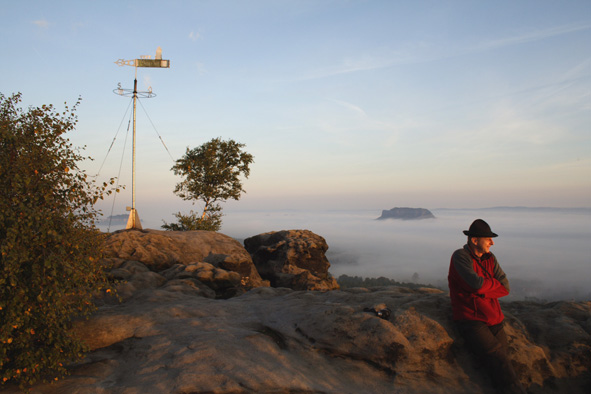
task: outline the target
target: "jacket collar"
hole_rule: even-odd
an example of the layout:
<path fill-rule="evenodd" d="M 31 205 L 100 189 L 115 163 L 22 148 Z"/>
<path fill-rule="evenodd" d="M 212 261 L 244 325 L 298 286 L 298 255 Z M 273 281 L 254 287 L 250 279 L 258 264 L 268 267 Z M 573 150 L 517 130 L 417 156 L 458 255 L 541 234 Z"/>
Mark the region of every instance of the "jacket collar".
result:
<path fill-rule="evenodd" d="M 474 253 L 472 248 L 467 244 L 466 245 L 465 243 L 464 248 L 470 255 L 473 259 L 480 260 L 485 260 L 491 257 L 492 256 L 492 252 L 489 252 L 484 254 L 480 257 L 476 256 Z"/>

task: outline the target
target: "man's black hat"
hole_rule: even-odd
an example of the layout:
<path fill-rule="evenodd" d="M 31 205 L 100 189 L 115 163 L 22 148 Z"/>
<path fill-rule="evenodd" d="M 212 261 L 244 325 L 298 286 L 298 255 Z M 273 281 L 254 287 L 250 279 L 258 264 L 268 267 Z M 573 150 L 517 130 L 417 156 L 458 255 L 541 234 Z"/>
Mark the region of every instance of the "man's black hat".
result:
<path fill-rule="evenodd" d="M 478 219 L 473 222 L 468 230 L 464 230 L 463 233 L 468 236 L 473 237 L 482 238 L 495 237 L 499 236 L 497 234 L 492 232 L 490 227 L 483 219 Z"/>

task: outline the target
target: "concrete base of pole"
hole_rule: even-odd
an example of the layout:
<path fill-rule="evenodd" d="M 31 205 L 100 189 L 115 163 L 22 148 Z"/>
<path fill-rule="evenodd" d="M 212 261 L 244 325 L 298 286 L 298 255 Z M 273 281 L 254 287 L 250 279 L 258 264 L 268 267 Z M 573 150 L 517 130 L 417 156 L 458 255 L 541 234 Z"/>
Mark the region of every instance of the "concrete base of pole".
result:
<path fill-rule="evenodd" d="M 136 209 L 132 209 L 131 208 L 130 213 L 126 227 L 126 229 L 142 229 L 142 228 L 139 216 Z"/>

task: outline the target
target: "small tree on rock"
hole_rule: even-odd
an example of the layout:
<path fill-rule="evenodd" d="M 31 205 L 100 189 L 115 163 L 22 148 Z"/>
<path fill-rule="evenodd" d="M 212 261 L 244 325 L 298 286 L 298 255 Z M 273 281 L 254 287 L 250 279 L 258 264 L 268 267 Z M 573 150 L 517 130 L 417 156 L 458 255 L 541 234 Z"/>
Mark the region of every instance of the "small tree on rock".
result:
<path fill-rule="evenodd" d="M 109 194 L 107 182 L 99 187 L 88 181 L 85 173 L 78 168 L 77 162 L 84 159 L 63 135 L 73 129 L 77 121 L 74 113 L 78 103 L 70 110 L 67 106 L 61 114 L 56 112 L 51 105 L 24 111 L 16 106 L 20 101 L 20 93 L 9 97 L 0 94 L 0 386 L 6 382 L 16 382 L 25 387 L 40 379 L 56 379 L 66 373 L 65 364 L 80 357 L 86 347 L 69 331 L 73 317 L 89 314 L 94 308 L 91 301 L 93 293 L 107 285 L 106 277 L 98 265 L 100 246 L 103 238 L 94 225 L 97 213 L 92 206 L 105 194 Z"/>
<path fill-rule="evenodd" d="M 162 227 L 168 230 L 184 231 L 191 230 L 201 230 L 218 231 L 221 227 L 222 208 L 219 203 L 231 199 L 238 200 L 244 191 L 240 177 L 248 178 L 250 174 L 250 165 L 253 161 L 253 156 L 241 150 L 245 145 L 232 140 L 224 141 L 220 138 L 216 138 L 198 147 L 191 149 L 187 148 L 185 155 L 172 167 L 174 174 L 182 176 L 184 179 L 176 185 L 174 192 L 184 200 L 193 201 L 200 201 L 204 204 L 201 215 L 192 211 L 188 216 L 179 212 L 173 215 L 178 219 L 178 223 L 165 223 Z"/>

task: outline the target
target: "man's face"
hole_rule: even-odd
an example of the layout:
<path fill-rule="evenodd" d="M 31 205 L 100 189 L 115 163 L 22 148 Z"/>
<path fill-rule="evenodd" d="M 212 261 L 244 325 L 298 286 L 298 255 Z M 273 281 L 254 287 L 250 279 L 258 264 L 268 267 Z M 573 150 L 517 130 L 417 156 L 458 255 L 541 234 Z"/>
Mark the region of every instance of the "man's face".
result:
<path fill-rule="evenodd" d="M 483 237 L 481 238 L 473 238 L 471 239 L 476 255 L 481 256 L 486 253 L 490 253 L 490 247 L 495 244 L 492 238 L 487 238 Z"/>

